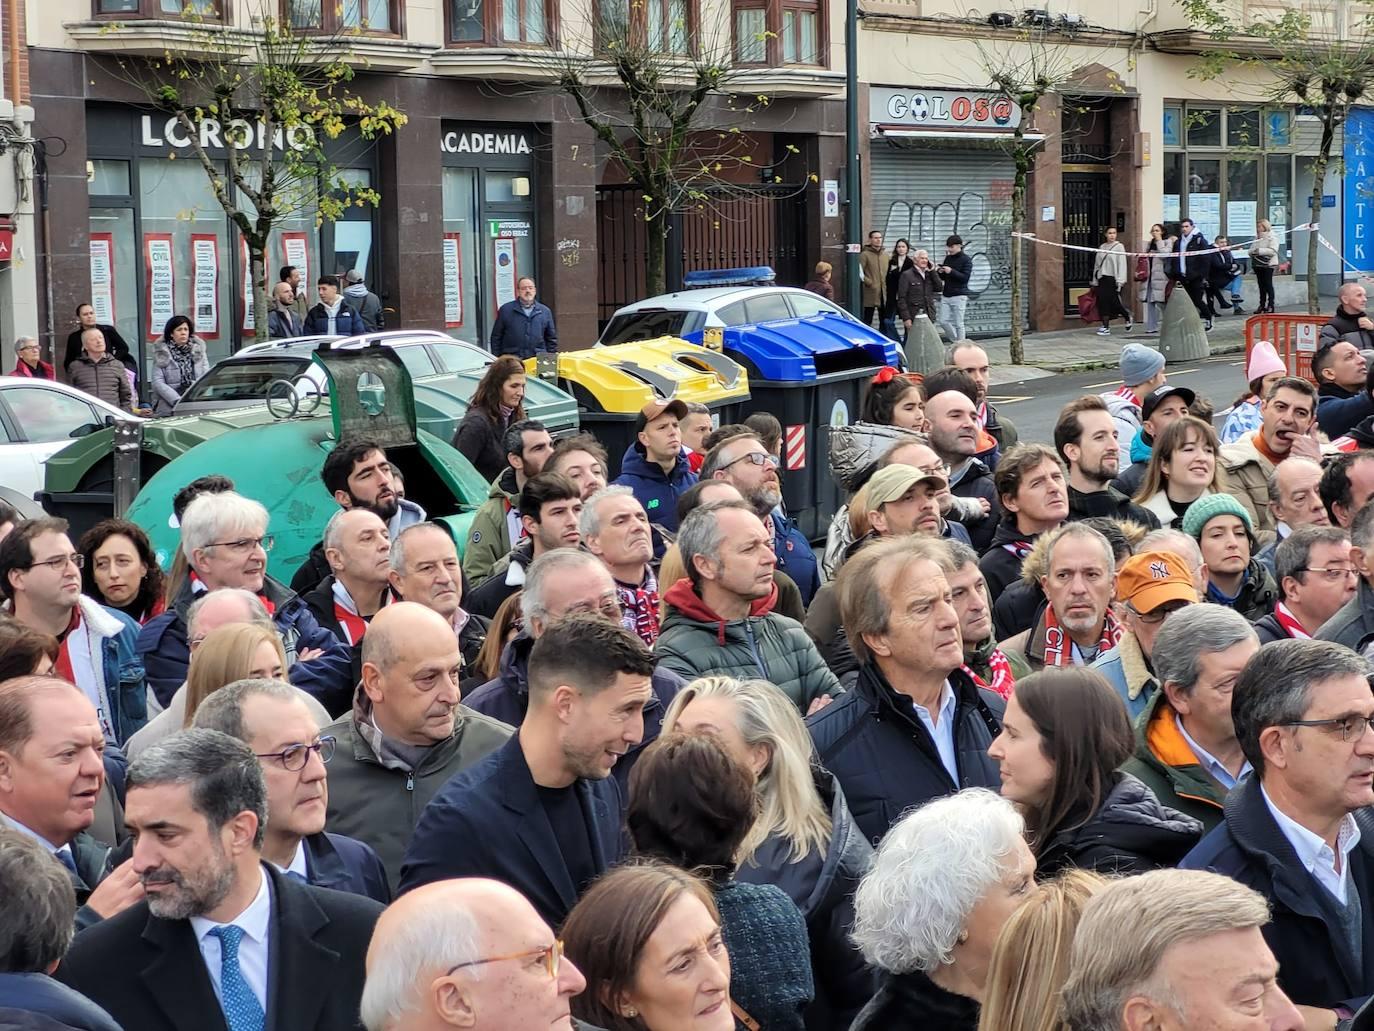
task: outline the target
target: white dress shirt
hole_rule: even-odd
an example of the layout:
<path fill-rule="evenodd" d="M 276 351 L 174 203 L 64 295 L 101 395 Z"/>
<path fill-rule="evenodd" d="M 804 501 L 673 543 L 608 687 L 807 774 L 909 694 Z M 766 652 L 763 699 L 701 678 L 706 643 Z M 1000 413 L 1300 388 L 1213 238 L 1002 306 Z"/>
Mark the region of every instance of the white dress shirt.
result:
<path fill-rule="evenodd" d="M 1346 902 L 1350 878 L 1348 856 L 1360 840 L 1361 834 L 1352 814 L 1348 814 L 1342 819 L 1337 838 L 1337 848 L 1340 853 L 1339 870 L 1337 866 L 1336 854 L 1324 840 L 1280 811 L 1261 786 L 1262 796 L 1277 825 L 1294 850 L 1305 869 L 1344 906 Z"/>
<path fill-rule="evenodd" d="M 1174 717 L 1178 730 L 1193 753 L 1208 774 L 1229 791 L 1253 772 L 1249 760 L 1244 760 L 1238 775 L 1233 775 L 1222 762 L 1206 750 L 1190 736 L 1176 711 Z"/>
<path fill-rule="evenodd" d="M 943 685 L 937 709 L 938 723 L 932 718 L 932 711 L 912 701 L 913 709 L 930 734 L 935 744 L 942 764 L 948 772 L 956 787 L 960 786 L 954 724 L 957 706 L 955 695 L 947 679 Z"/>
<path fill-rule="evenodd" d="M 64 854 L 74 862 L 74 858 L 70 844 L 59 846 L 55 845 L 28 827 L 0 811 L 0 822 L 12 829 L 25 835 L 36 841 L 56 857 L 60 854 Z"/>
<path fill-rule="evenodd" d="M 289 864 L 284 867 L 273 864 L 281 872 L 290 875 L 298 875 L 301 880 L 308 882 L 308 869 L 304 839 L 301 839 Z"/>
<path fill-rule="evenodd" d="M 261 883 L 256 896 L 247 908 L 229 923 L 236 925 L 244 932 L 238 951 L 238 960 L 243 977 L 266 1013 L 269 964 L 270 960 L 270 935 L 273 901 L 269 876 L 258 866 Z M 223 925 L 203 917 L 190 917 L 190 924 L 195 935 L 217 999 L 223 1004 L 221 986 L 221 939 L 210 932 Z"/>

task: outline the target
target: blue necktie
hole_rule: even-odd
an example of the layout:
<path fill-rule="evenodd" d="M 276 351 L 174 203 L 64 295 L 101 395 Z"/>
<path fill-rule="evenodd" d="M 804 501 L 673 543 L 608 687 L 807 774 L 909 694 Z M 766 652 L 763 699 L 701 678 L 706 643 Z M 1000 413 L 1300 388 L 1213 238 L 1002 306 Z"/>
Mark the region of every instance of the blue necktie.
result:
<path fill-rule="evenodd" d="M 53 853 L 54 857 L 73 875 L 79 876 L 73 857 L 70 851 L 64 849 Z"/>
<path fill-rule="evenodd" d="M 297 882 L 304 884 L 309 884 L 308 880 L 306 876 L 296 871 L 289 870 L 285 872 L 287 877 Z"/>
<path fill-rule="evenodd" d="M 244 977 L 238 959 L 238 948 L 245 932 L 240 927 L 230 924 L 215 928 L 210 932 L 221 940 L 221 1004 L 230 1031 L 264 1031 L 265 1019 L 263 1009 Z"/>

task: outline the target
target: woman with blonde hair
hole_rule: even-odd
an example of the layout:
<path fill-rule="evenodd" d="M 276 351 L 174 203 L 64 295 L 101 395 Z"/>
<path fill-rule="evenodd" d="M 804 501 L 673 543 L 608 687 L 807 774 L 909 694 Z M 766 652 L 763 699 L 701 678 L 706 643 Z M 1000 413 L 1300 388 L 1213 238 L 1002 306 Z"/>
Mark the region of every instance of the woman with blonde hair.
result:
<path fill-rule="evenodd" d="M 739 847 L 737 881 L 776 884 L 792 898 L 806 921 L 815 980 L 815 998 L 805 1014 L 808 1029 L 847 1027 L 875 991 L 875 978 L 848 937 L 854 919 L 853 898 L 860 879 L 872 864 L 873 850 L 852 819 L 837 781 L 813 761 L 811 739 L 797 708 L 780 689 L 767 681 L 713 676 L 696 679 L 681 690 L 668 707 L 661 733 L 713 734 L 731 757 L 754 772 L 760 813 Z"/>
<path fill-rule="evenodd" d="M 978 1027 L 980 1031 L 1062 1031 L 1061 991 L 1068 977 L 1071 947 L 1081 914 L 1088 901 L 1108 883 L 1105 877 L 1091 871 L 1072 869 L 1044 885 L 1042 891 L 1013 913 L 998 937 L 992 955 Z"/>
<path fill-rule="evenodd" d="M 1228 487 L 1218 457 L 1220 445 L 1216 431 L 1210 424 L 1191 416 L 1183 416 L 1168 426 L 1155 441 L 1147 469 L 1135 502 L 1155 514 L 1163 528 L 1180 529 L 1188 509 L 1198 499 L 1210 494 L 1228 492 Z"/>

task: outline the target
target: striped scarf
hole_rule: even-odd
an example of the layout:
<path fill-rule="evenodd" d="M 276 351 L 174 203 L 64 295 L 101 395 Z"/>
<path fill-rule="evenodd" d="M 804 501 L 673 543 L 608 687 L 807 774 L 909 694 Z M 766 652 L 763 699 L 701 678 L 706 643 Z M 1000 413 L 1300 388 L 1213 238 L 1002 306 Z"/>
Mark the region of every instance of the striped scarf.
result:
<path fill-rule="evenodd" d="M 1047 606 L 1044 614 L 1045 638 L 1044 663 L 1045 667 L 1065 667 L 1074 665 L 1073 657 L 1074 645 L 1069 633 L 1061 626 L 1052 606 Z M 1104 615 L 1103 624 L 1097 648 L 1098 655 L 1116 646 L 1124 631 L 1109 606 Z"/>
<path fill-rule="evenodd" d="M 660 603 L 659 586 L 652 568 L 646 568 L 643 582 L 639 585 L 626 584 L 616 580 L 615 584 L 622 611 L 622 623 L 626 630 L 636 634 L 647 645 L 652 647 L 658 638 L 660 629 L 659 620 Z"/>

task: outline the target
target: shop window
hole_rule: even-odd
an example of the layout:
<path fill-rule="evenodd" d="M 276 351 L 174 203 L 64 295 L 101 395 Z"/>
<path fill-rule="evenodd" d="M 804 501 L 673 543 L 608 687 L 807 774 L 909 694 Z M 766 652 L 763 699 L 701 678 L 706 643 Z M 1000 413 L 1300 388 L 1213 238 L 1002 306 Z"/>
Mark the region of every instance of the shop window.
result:
<path fill-rule="evenodd" d="M 646 48 L 651 51 L 686 55 L 690 53 L 696 17 L 695 3 L 688 0 L 600 0 L 598 7 L 597 43 L 602 48 L 618 40 L 629 40 L 633 46 Z"/>
<path fill-rule="evenodd" d="M 94 0 L 93 8 L 95 17 L 103 17 L 166 19 L 185 18 L 189 20 L 205 20 L 218 22 L 224 20 L 224 5 L 216 0 Z"/>
<path fill-rule="evenodd" d="M 446 8 L 449 42 L 454 43 L 472 43 L 548 46 L 555 37 L 556 0 L 449 0 Z"/>
<path fill-rule="evenodd" d="M 90 162 L 91 168 L 88 185 L 88 193 L 92 196 L 126 196 L 130 194 L 130 166 L 129 161 L 96 159 Z"/>
<path fill-rule="evenodd" d="M 364 33 L 399 35 L 401 20 L 400 0 L 329 0 L 284 0 L 283 18 L 292 28 L 308 32 L 318 32 L 326 35 Z"/>
<path fill-rule="evenodd" d="M 1260 145 L 1260 112 L 1256 109 L 1229 109 L 1226 115 L 1226 132 L 1228 148 L 1241 148 L 1258 149 Z"/>
<path fill-rule="evenodd" d="M 1199 108 L 1189 107 L 1187 114 L 1186 137 L 1188 147 L 1221 147 L 1222 113 L 1219 108 Z"/>
<path fill-rule="evenodd" d="M 734 0 L 734 59 L 740 64 L 793 65 L 822 65 L 825 48 L 826 26 L 823 7 L 818 0 Z"/>
<path fill-rule="evenodd" d="M 1183 115 L 1181 107 L 1175 106 L 1165 106 L 1163 113 L 1162 133 L 1164 147 L 1176 147 L 1182 145 L 1182 136 L 1181 127 Z"/>

